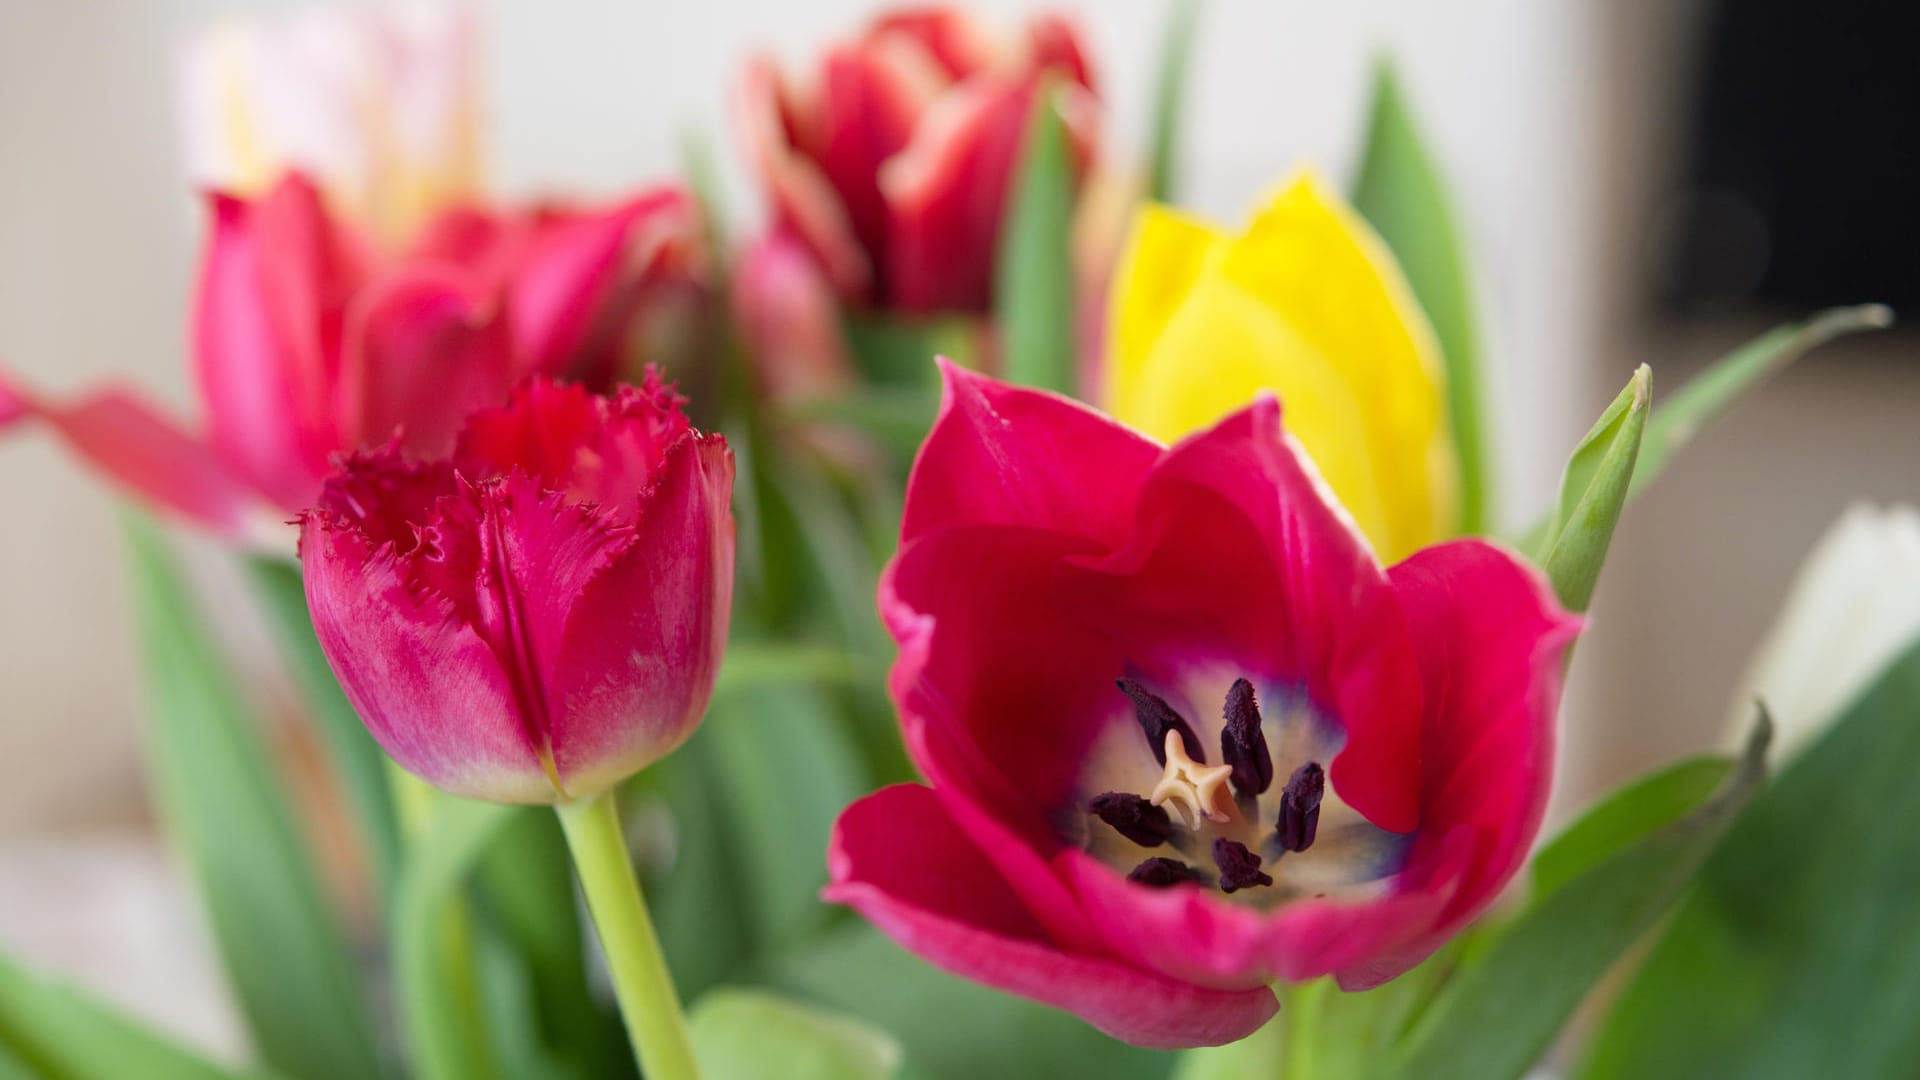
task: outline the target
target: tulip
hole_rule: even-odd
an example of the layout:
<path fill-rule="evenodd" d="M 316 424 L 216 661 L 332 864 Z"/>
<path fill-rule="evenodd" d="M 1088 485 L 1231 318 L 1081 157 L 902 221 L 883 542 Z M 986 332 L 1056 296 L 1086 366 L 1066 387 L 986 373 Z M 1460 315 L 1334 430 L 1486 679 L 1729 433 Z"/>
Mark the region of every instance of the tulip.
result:
<path fill-rule="evenodd" d="M 908 313 L 957 312 L 980 314 L 988 311 L 1003 208 L 1036 94 L 1044 81 L 1055 82 L 1078 162 L 1090 161 L 1094 139 L 1094 82 L 1076 30 L 1060 17 L 1034 19 L 1018 41 L 998 41 L 959 11 L 935 8 L 897 10 L 876 18 L 858 37 L 826 51 L 810 84 L 787 81 L 771 58 L 758 57 L 746 67 L 735 92 L 735 112 L 750 158 L 769 194 L 775 228 L 798 238 L 840 298 L 862 307 Z"/>
<path fill-rule="evenodd" d="M 851 905 L 902 945 L 945 970 L 1073 1012 L 1112 1036 L 1155 1048 L 1228 1043 L 1257 1029 L 1278 1007 L 1270 983 L 1332 976 L 1349 991 L 1374 987 L 1417 965 L 1487 906 L 1524 861 L 1548 797 L 1562 664 L 1579 622 L 1560 608 L 1542 574 L 1499 545 L 1474 538 L 1437 545 L 1385 569 L 1287 430 L 1271 393 L 1169 448 L 1067 400 L 944 365 L 945 401 L 910 476 L 899 550 L 882 577 L 879 608 L 901 651 L 889 679 L 908 750 L 928 783 L 891 786 L 848 807 L 833 833 L 827 898 Z"/>
<path fill-rule="evenodd" d="M 289 168 L 313 176 L 333 206 L 387 240 L 407 236 L 445 206 L 473 201 L 481 181 L 477 30 L 466 5 L 374 9 L 329 7 L 306 10 L 278 19 L 227 19 L 190 41 L 179 68 L 182 125 L 190 173 L 198 186 L 249 197 L 264 193 Z"/>
<path fill-rule="evenodd" d="M 674 188 L 654 188 L 605 207 L 574 209 L 540 206 L 447 209 L 402 247 L 393 249 L 327 209 L 317 188 L 300 174 L 289 174 L 258 199 L 209 195 L 212 224 L 193 309 L 193 350 L 206 430 L 185 429 L 126 394 L 112 390 L 71 404 L 45 400 L 0 378 L 0 425 L 32 418 L 47 420 L 86 460 L 138 496 L 232 540 L 282 543 L 279 523 L 314 501 L 334 455 L 381 446 L 398 435 L 405 450 L 430 456 L 447 453 L 463 417 L 475 407 L 497 404 L 529 374 L 569 375 L 605 387 L 622 370 L 629 330 L 650 315 L 652 297 L 695 273 L 697 232 L 690 199 Z"/>
<path fill-rule="evenodd" d="M 501 405 L 470 416 L 448 457 L 413 458 L 396 445 L 347 458 L 300 521 L 300 552 L 315 631 L 341 686 L 377 742 L 407 771 L 453 794 L 499 802 L 554 803 L 592 796 L 670 751 L 691 733 L 709 699 L 728 623 L 733 561 L 732 458 L 724 439 L 695 431 L 680 412 L 681 399 L 650 373 L 645 385 L 598 397 L 580 387 L 536 379 Z"/>
<path fill-rule="evenodd" d="M 1103 399 L 1110 414 L 1156 438 L 1172 440 L 1205 428 L 1270 389 L 1287 404 L 1291 430 L 1376 550 L 1391 562 L 1452 534 L 1456 516 L 1457 467 L 1445 420 L 1442 375 L 1434 334 L 1386 246 L 1330 187 L 1309 172 L 1282 187 L 1237 237 L 1169 208 L 1149 205 L 1140 210 L 1110 293 Z"/>
<path fill-rule="evenodd" d="M 1920 512 L 1909 506 L 1878 507 L 1858 503 L 1847 510 L 1816 543 L 1792 582 L 1782 609 L 1750 661 L 1730 710 L 1729 725 L 1751 726 L 1755 700 L 1765 703 L 1775 722 L 1778 760 L 1787 761 L 1816 740 L 1889 664 L 1920 641 Z"/>

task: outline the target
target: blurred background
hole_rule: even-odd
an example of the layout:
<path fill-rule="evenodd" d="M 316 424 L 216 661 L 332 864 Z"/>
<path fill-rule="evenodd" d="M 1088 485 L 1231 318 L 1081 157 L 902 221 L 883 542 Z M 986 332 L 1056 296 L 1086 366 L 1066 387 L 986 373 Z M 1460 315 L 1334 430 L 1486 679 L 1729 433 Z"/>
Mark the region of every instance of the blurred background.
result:
<path fill-rule="evenodd" d="M 1503 523 L 1516 533 L 1545 508 L 1568 450 L 1640 362 L 1654 366 L 1655 399 L 1744 338 L 1830 302 L 1920 300 L 1920 71 L 1907 61 L 1917 17 L 1859 3 L 1859 16 L 1770 0 L 1462 0 L 1448 5 L 1207 0 L 1185 110 L 1182 203 L 1232 221 L 1293 166 L 1311 162 L 1345 178 L 1358 154 L 1371 58 L 1390 51 L 1461 208 L 1494 386 Z M 207 1045 L 238 1039 L 201 946 L 197 915 L 151 837 L 139 755 L 142 716 L 113 500 L 46 436 L 0 439 L 0 948 L 58 968 Z M 1623 520 L 1570 685 L 1559 813 L 1654 762 L 1723 741 L 1733 685 L 1809 544 L 1850 500 L 1920 500 L 1920 337 L 1898 330 L 1830 345 L 1755 395 L 1690 449 Z M 172 60 L 181 37 L 215 17 L 293 9 L 287 0 L 0 0 L 0 357 L 32 387 L 65 394 L 107 379 L 135 383 L 189 416 L 184 319 L 201 220 L 184 182 L 173 112 Z M 659 5 L 607 0 L 492 1 L 484 10 L 492 171 L 498 191 L 604 193 L 678 169 L 686 131 L 705 131 L 725 164 L 734 218 L 757 213 L 725 115 L 728 86 L 748 50 L 768 48 L 795 59 L 856 26 L 870 5 L 856 0 Z M 1139 151 L 1167 5 L 1160 0 L 1081 4 L 1120 153 Z M 231 646 L 274 686 L 272 654 L 238 588 L 209 557 L 201 569 Z M 982 14 L 1010 21 L 1032 4 L 981 0 Z"/>

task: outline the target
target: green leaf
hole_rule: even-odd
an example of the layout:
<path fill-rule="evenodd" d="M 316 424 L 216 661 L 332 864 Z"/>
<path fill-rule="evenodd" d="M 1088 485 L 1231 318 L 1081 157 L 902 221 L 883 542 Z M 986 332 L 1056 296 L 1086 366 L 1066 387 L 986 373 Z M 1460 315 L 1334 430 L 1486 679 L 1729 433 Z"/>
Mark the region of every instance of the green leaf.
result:
<path fill-rule="evenodd" d="M 931 387 L 863 386 L 833 394 L 800 399 L 779 405 L 787 422 L 804 424 L 824 422 L 843 425 L 863 434 L 884 450 L 892 460 L 903 465 L 911 462 L 930 430 L 938 410 L 938 393 Z"/>
<path fill-rule="evenodd" d="M 1912 1016 L 1920 991 L 1920 870 L 1914 839 L 1920 828 L 1920 785 L 1914 782 L 1914 763 L 1920 760 L 1920 642 L 1915 643 L 1752 803 L 1711 856 L 1698 882 L 1600 1029 L 1587 1079 L 1721 1076 L 1763 1080 L 1811 1077 L 1909 1077 L 1920 1075 L 1920 1029 Z"/>
<path fill-rule="evenodd" d="M 1779 327 L 1724 356 L 1672 394 L 1650 420 L 1632 490 L 1635 494 L 1662 472 L 1674 454 L 1737 399 L 1805 353 L 1840 336 L 1890 326 L 1893 319 L 1891 310 L 1879 304 L 1825 310 L 1802 322 Z"/>
<path fill-rule="evenodd" d="M 343 694 L 312 630 L 299 564 L 281 557 L 258 554 L 245 557 L 249 578 L 275 632 L 282 655 L 312 717 L 332 767 L 354 816 L 372 877 L 386 898 L 398 873 L 400 842 L 387 780 L 385 756 Z"/>
<path fill-rule="evenodd" d="M 1078 358 L 1074 330 L 1075 304 L 1071 241 L 1074 200 L 1074 179 L 1066 129 L 1052 84 L 1042 84 L 1028 123 L 1016 183 L 1008 199 L 1001 227 L 995 279 L 994 309 L 1002 344 L 1002 368 L 1010 382 L 1070 394 L 1074 393 Z"/>
<path fill-rule="evenodd" d="M 1627 497 L 1651 402 L 1651 371 L 1644 363 L 1572 453 L 1565 470 L 1558 506 L 1543 537 L 1532 547 L 1563 605 L 1574 611 L 1584 611 L 1589 603 L 1623 505 Z"/>
<path fill-rule="evenodd" d="M 1705 755 L 1682 761 L 1644 776 L 1613 792 L 1533 857 L 1530 867 L 1535 901 L 1547 896 L 1576 879 L 1601 860 L 1656 829 L 1668 825 L 1702 803 L 1723 784 L 1737 763 L 1729 757 Z"/>
<path fill-rule="evenodd" d="M 327 902 L 279 778 L 224 665 L 194 610 L 160 534 L 146 518 L 130 510 L 122 518 L 130 546 L 139 633 L 147 666 L 151 717 L 147 760 L 163 820 L 199 886 L 221 958 L 257 1049 L 267 1063 L 295 1078 L 376 1077 L 383 1073 L 348 943 Z"/>
<path fill-rule="evenodd" d="M 432 811 L 411 846 L 396 892 L 392 917 L 393 959 L 402 1028 L 415 1072 L 426 1080 L 481 1080 L 495 1074 L 480 1021 L 482 1009 L 473 972 L 461 966 L 469 956 L 470 924 L 462 887 L 487 850 L 513 818 L 515 808 L 438 794 L 431 802 Z"/>
<path fill-rule="evenodd" d="M 886 1033 L 849 1017 L 834 1014 L 764 991 L 724 988 L 705 994 L 690 1012 L 688 1026 L 702 1075 L 710 1080 L 757 1080 L 776 1076 L 788 1080 L 885 1080 L 896 1075 L 903 1055 L 900 1046 Z"/>
<path fill-rule="evenodd" d="M 1521 1077 L 1534 1065 L 1580 1001 L 1612 964 L 1661 918 L 1692 881 L 1702 863 L 1765 778 L 1764 758 L 1772 724 L 1761 714 L 1739 766 L 1708 802 L 1599 860 L 1558 889 L 1539 898 L 1463 964 L 1415 1025 L 1393 1074 L 1427 1079 L 1502 1080 Z"/>
<path fill-rule="evenodd" d="M 1468 534 L 1484 532 L 1491 517 L 1491 455 L 1487 442 L 1479 337 L 1467 260 L 1451 198 L 1405 100 L 1391 62 L 1384 57 L 1377 61 L 1365 148 L 1353 189 L 1355 206 L 1393 251 L 1436 335 L 1444 364 L 1448 414 L 1460 471 L 1460 530 Z"/>
<path fill-rule="evenodd" d="M 116 1080 L 133 1077 L 149 1080 L 266 1080 L 266 1071 L 233 1071 L 200 1057 L 71 988 L 37 977 L 0 955 L 0 1077 L 15 1075 L 50 1080 Z M 9 1074 L 8 1065 L 16 1066 L 17 1072 Z"/>
<path fill-rule="evenodd" d="M 1627 493 L 1629 499 L 1657 478 L 1678 451 L 1745 393 L 1810 349 L 1845 334 L 1889 326 L 1893 314 L 1880 304 L 1826 310 L 1803 322 L 1777 328 L 1721 358 L 1683 386 L 1645 421 L 1642 444 Z M 1541 557 L 1567 520 L 1568 500 L 1586 488 L 1575 488 L 1572 463 L 1555 512 L 1529 530 L 1519 546 Z M 1617 421 L 1626 393 L 1610 407 L 1588 439 L 1591 443 L 1610 420 Z M 1584 480 L 1593 479 L 1589 467 Z"/>
<path fill-rule="evenodd" d="M 972 318 L 955 316 L 909 316 L 849 311 L 842 316 L 842 330 L 862 383 L 869 387 L 938 391 L 936 357 L 944 356 L 963 366 L 977 367 L 980 361 L 979 332 Z"/>
<path fill-rule="evenodd" d="M 747 961 L 753 942 L 746 892 L 722 805 L 726 796 L 705 724 L 683 747 L 636 778 L 635 784 L 664 812 L 665 823 L 638 821 L 628 831 L 643 847 L 644 886 L 668 964 L 682 997 L 691 999 L 733 975 Z"/>
<path fill-rule="evenodd" d="M 1132 1047 L 1099 1033 L 1073 1016 L 945 974 L 907 953 L 867 924 L 854 923 L 769 960 L 763 975 L 772 985 L 861 1018 L 891 1033 L 906 1049 L 908 1075 L 929 1080 L 1056 1080 L 1068 1076 L 1166 1077 L 1175 1056 Z"/>
<path fill-rule="evenodd" d="M 1148 198 L 1156 202 L 1171 204 L 1174 200 L 1179 151 L 1177 143 L 1199 13 L 1198 0 L 1172 0 L 1159 61 L 1150 127 Z"/>

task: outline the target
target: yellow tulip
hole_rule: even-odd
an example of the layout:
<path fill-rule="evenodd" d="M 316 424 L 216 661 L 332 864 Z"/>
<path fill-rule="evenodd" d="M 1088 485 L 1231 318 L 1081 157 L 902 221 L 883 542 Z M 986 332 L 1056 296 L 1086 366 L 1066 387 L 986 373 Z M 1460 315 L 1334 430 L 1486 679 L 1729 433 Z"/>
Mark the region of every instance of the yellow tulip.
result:
<path fill-rule="evenodd" d="M 403 240 L 435 213 L 476 197 L 480 181 L 476 29 L 465 5 L 387 9 L 313 8 L 276 19 L 232 19 L 212 25 L 187 46 L 180 67 L 182 122 L 189 168 L 196 184 L 242 196 L 259 195 L 290 169 L 302 170 L 319 185 L 335 208 L 387 240 Z"/>
<path fill-rule="evenodd" d="M 1445 417 L 1443 375 L 1434 334 L 1386 246 L 1328 184 L 1306 172 L 1282 187 L 1238 236 L 1166 207 L 1150 205 L 1138 212 L 1110 294 L 1104 392 L 1109 413 L 1150 435 L 1171 442 L 1249 403 L 1260 390 L 1272 389 L 1281 400 L 1287 425 L 1383 560 L 1394 561 L 1451 534 L 1457 515 L 1457 467 Z"/>

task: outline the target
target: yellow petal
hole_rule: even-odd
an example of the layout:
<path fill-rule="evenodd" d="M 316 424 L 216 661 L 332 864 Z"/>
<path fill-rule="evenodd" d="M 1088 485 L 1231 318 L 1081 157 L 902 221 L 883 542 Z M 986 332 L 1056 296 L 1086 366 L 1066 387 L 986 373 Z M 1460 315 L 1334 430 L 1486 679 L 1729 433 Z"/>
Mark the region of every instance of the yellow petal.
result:
<path fill-rule="evenodd" d="M 1129 238 L 1115 272 L 1109 299 L 1109 334 L 1104 395 L 1112 414 L 1147 431 L 1135 418 L 1147 369 L 1166 323 L 1181 304 L 1204 266 L 1225 247 L 1225 237 L 1210 224 L 1158 204 L 1144 203 L 1136 213 Z"/>
<path fill-rule="evenodd" d="M 1107 405 L 1117 417 L 1169 442 L 1213 422 L 1270 388 L 1280 396 L 1287 424 L 1383 558 L 1391 562 L 1448 535 L 1455 511 L 1455 466 L 1444 420 L 1441 368 L 1434 336 L 1388 250 L 1350 207 L 1317 177 L 1304 173 L 1269 200 L 1244 233 L 1228 240 L 1203 223 L 1162 210 L 1143 212 L 1134 242 L 1117 275 L 1110 321 Z"/>

